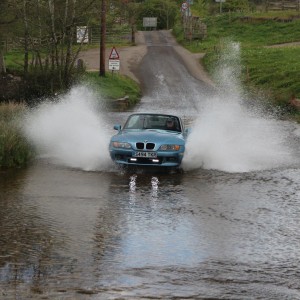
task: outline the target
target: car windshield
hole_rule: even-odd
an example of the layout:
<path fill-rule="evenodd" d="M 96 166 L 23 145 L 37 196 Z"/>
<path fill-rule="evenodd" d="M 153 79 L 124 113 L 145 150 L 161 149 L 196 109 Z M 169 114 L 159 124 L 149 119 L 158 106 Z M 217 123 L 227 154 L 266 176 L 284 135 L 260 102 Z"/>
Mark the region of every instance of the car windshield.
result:
<path fill-rule="evenodd" d="M 124 127 L 124 129 L 152 129 L 169 130 L 171 131 L 182 132 L 180 122 L 178 117 L 174 116 L 165 115 L 143 114 L 134 114 L 136 115 L 131 115 L 128 119 Z"/>

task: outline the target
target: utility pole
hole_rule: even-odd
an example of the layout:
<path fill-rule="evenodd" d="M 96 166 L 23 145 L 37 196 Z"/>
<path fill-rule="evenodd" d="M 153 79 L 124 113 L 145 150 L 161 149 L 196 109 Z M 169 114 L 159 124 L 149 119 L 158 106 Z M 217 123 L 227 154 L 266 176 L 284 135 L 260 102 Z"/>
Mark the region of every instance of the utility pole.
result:
<path fill-rule="evenodd" d="M 101 16 L 100 35 L 100 67 L 99 76 L 105 76 L 105 47 L 106 27 L 106 0 L 101 0 Z"/>

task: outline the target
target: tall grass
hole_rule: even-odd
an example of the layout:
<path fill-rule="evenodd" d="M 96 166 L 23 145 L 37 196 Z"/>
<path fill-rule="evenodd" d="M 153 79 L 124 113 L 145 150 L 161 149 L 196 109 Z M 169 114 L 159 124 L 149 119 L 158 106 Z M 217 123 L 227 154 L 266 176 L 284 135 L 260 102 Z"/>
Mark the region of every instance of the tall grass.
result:
<path fill-rule="evenodd" d="M 34 155 L 34 151 L 32 147 L 28 142 L 22 133 L 22 130 L 20 121 L 26 110 L 25 105 L 21 104 L 7 103 L 9 104 L 0 104 L 0 167 L 3 168 L 20 167 L 24 166 L 32 159 Z"/>

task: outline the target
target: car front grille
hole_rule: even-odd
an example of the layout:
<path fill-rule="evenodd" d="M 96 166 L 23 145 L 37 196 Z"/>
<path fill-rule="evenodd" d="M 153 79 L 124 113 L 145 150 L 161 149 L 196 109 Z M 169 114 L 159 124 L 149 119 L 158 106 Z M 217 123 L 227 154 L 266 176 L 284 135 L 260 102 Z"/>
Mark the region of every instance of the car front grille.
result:
<path fill-rule="evenodd" d="M 153 150 L 155 147 L 155 143 L 151 143 L 137 142 L 136 144 L 136 148 L 139 150 Z"/>

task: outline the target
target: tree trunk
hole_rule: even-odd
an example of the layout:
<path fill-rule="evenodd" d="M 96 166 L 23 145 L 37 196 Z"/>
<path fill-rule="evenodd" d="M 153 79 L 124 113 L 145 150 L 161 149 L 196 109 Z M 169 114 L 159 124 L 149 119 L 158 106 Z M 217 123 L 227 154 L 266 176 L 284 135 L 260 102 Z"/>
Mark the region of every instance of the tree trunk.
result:
<path fill-rule="evenodd" d="M 4 74 L 6 73 L 6 69 L 4 57 L 4 53 L 3 49 L 0 48 L 0 74 Z"/>
<path fill-rule="evenodd" d="M 60 61 L 61 69 L 64 70 L 64 80 L 66 80 L 66 68 L 67 68 L 66 64 L 67 64 L 65 55 L 64 50 L 64 45 L 68 45 L 66 46 L 69 47 L 68 38 L 69 38 L 68 25 L 69 7 L 69 0 L 65 0 L 65 8 L 63 22 L 63 26 L 61 26 L 61 31 L 62 29 L 61 35 L 62 33 L 60 45 L 61 43 L 60 52 Z M 69 50 L 67 48 L 67 54 Z"/>
<path fill-rule="evenodd" d="M 101 28 L 100 47 L 100 70 L 99 75 L 101 76 L 105 76 L 105 44 L 106 26 L 106 0 L 100 0 L 102 1 L 101 6 Z"/>
<path fill-rule="evenodd" d="M 23 0 L 23 12 L 24 30 L 24 78 L 26 78 L 28 74 L 29 58 L 29 31 L 27 15 L 27 0 Z"/>
<path fill-rule="evenodd" d="M 66 50 L 64 64 L 64 82 L 66 86 L 69 86 L 71 77 L 72 69 L 73 71 L 75 61 L 78 56 L 80 49 L 86 34 L 86 31 L 85 31 L 83 39 L 79 48 L 77 52 L 73 53 L 73 44 L 74 36 L 76 28 L 76 9 L 77 0 L 72 0 L 69 2 L 69 0 L 66 0 L 66 4 L 69 3 L 70 4 L 70 9 L 68 9 L 67 5 L 66 5 L 65 22 L 65 30 L 64 34 L 65 38 L 64 44 L 66 45 Z M 68 15 L 69 17 L 69 22 L 68 19 Z"/>
<path fill-rule="evenodd" d="M 62 85 L 62 77 L 59 58 L 59 54 L 57 37 L 55 29 L 55 17 L 54 0 L 48 0 L 49 9 L 51 21 L 51 30 L 52 40 L 51 44 L 52 62 L 52 67 L 53 75 L 54 77 L 57 70 L 57 72 L 60 85 L 61 87 Z"/>

